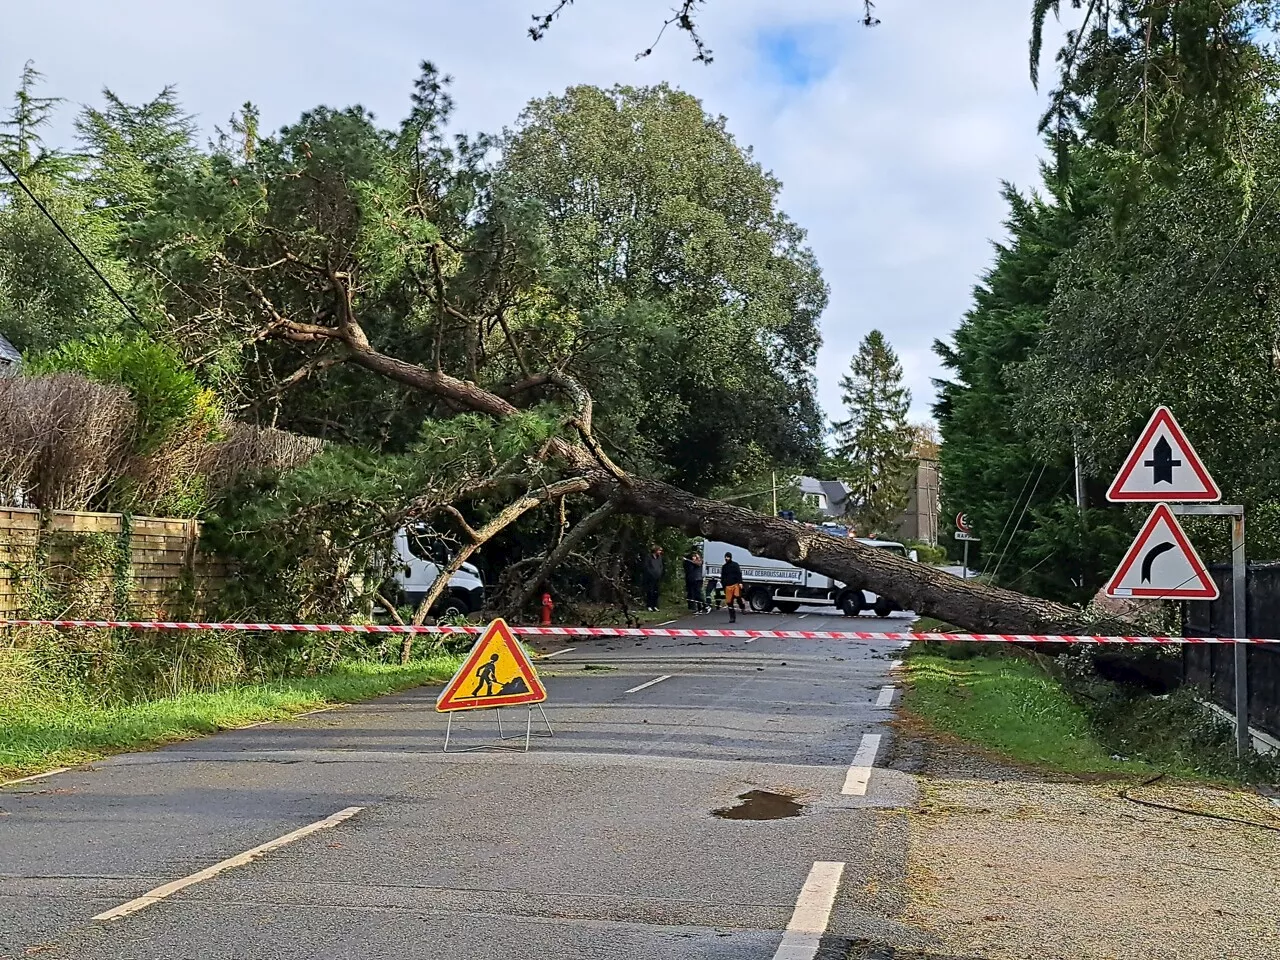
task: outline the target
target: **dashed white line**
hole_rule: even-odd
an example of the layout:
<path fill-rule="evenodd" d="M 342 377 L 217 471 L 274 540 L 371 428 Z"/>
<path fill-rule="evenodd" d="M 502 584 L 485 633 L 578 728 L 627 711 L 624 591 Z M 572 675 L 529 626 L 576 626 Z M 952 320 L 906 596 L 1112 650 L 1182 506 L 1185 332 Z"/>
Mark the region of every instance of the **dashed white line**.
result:
<path fill-rule="evenodd" d="M 842 795 L 864 796 L 867 791 L 875 759 L 881 740 L 881 734 L 865 734 L 846 777 L 842 790 Z"/>
<path fill-rule="evenodd" d="M 797 900 L 795 908 L 781 943 L 774 955 L 774 960 L 813 960 L 817 955 L 821 939 L 829 922 L 845 863 L 820 861 L 814 863 Z"/>
<path fill-rule="evenodd" d="M 568 647 L 549 653 L 542 655 L 541 659 L 551 658 L 577 649 L 576 647 Z"/>
<path fill-rule="evenodd" d="M 5 787 L 13 785 L 36 781 L 62 773 L 66 772 L 72 768 L 57 768 L 37 774 L 8 781 L 0 782 L 0 787 Z"/>
<path fill-rule="evenodd" d="M 671 675 L 663 675 L 641 684 L 625 691 L 626 694 L 635 693 L 663 681 L 670 679 Z"/>
<path fill-rule="evenodd" d="M 361 811 L 363 807 L 348 807 L 326 818 L 215 864 L 189 876 L 160 886 L 141 896 L 93 917 L 94 921 L 112 921 L 142 910 L 188 887 L 213 877 L 226 870 L 247 864 L 258 857 L 318 831 L 330 828 L 354 816 Z"/>
<path fill-rule="evenodd" d="M 893 685 L 885 685 L 880 691 L 876 703 L 876 708 L 891 707 L 896 689 Z"/>

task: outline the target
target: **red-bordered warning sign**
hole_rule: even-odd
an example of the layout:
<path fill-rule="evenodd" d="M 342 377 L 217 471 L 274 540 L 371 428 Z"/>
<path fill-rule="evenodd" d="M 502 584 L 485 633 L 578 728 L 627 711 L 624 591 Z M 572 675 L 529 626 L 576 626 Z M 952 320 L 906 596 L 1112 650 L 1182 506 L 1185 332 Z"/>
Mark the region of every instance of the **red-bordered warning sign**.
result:
<path fill-rule="evenodd" d="M 1107 499 L 1112 502 L 1215 502 L 1221 499 L 1221 492 L 1170 410 L 1163 405 L 1156 409 L 1119 471 L 1107 493 Z"/>
<path fill-rule="evenodd" d="M 1159 504 L 1154 509 L 1105 588 L 1105 595 L 1116 598 L 1187 599 L 1212 600 L 1219 596 L 1218 587 L 1167 504 Z"/>
<path fill-rule="evenodd" d="M 546 700 L 547 694 L 533 666 L 504 620 L 498 619 L 493 621 L 476 642 L 464 663 L 437 699 L 436 710 L 444 712 L 538 703 Z"/>

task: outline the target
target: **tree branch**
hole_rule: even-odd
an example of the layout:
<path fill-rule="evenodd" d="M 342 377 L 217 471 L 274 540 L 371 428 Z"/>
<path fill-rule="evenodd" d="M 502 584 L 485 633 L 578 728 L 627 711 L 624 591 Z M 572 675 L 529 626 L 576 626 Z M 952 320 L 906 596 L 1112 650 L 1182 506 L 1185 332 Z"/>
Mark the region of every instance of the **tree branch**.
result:
<path fill-rule="evenodd" d="M 416 626 L 421 625 L 448 585 L 451 578 L 461 567 L 483 544 L 531 510 L 552 499 L 588 490 L 591 484 L 587 477 L 579 477 L 552 484 L 535 493 L 530 493 L 504 508 L 497 516 L 478 531 L 474 531 L 466 524 L 473 541 L 462 546 L 448 566 L 438 575 L 436 580 L 417 608 L 412 622 Z M 412 634 L 406 634 L 401 651 L 401 663 L 408 663 L 412 650 Z"/>
<path fill-rule="evenodd" d="M 618 506 L 612 501 L 607 501 L 574 526 L 560 542 L 547 556 L 525 587 L 514 608 L 517 613 L 526 608 L 533 599 L 539 584 L 545 582 L 553 570 L 575 551 L 579 544 L 605 521 L 616 514 Z"/>

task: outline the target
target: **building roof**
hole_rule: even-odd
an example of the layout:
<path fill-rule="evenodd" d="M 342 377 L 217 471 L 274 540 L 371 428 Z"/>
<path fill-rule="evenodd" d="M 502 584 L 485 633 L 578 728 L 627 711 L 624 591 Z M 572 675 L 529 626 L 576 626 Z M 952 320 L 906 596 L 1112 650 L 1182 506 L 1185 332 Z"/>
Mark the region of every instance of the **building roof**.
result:
<path fill-rule="evenodd" d="M 8 367 L 17 367 L 21 361 L 21 353 L 0 333 L 0 369 Z"/>
<path fill-rule="evenodd" d="M 813 494 L 822 495 L 825 499 L 824 515 L 831 517 L 842 516 L 850 493 L 850 488 L 841 481 L 821 480 L 810 477 L 800 477 L 798 483 L 801 494 Z"/>

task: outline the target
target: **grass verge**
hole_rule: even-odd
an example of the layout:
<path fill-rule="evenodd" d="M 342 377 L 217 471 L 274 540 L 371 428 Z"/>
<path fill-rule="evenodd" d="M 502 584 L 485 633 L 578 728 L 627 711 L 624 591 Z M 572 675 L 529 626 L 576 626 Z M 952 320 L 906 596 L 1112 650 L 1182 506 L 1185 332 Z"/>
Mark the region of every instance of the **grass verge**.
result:
<path fill-rule="evenodd" d="M 460 657 L 442 656 L 401 666 L 363 663 L 349 664 L 328 675 L 195 693 L 119 706 L 103 706 L 79 701 L 42 701 L 0 702 L 0 781 L 93 760 L 105 755 L 187 739 L 264 720 L 279 720 L 327 705 L 350 703 L 449 678 L 460 664 Z"/>
<path fill-rule="evenodd" d="M 964 739 L 1015 762 L 1074 774 L 1151 773 L 1154 769 L 1141 762 L 1117 760 L 1096 737 L 1087 715 L 1055 679 L 1029 660 L 1012 657 L 977 656 L 961 660 L 928 653 L 909 656 L 904 666 L 909 683 L 903 702 L 904 710 L 933 728 Z"/>

